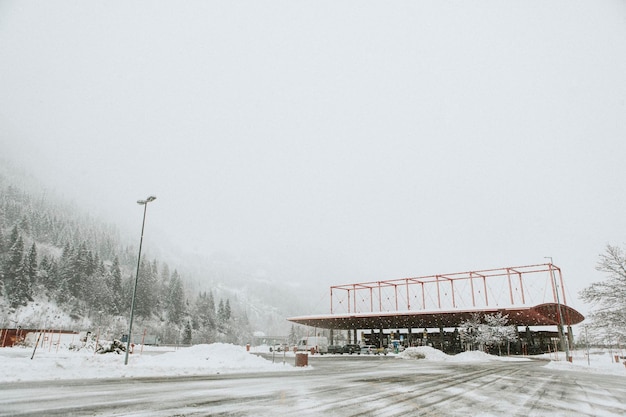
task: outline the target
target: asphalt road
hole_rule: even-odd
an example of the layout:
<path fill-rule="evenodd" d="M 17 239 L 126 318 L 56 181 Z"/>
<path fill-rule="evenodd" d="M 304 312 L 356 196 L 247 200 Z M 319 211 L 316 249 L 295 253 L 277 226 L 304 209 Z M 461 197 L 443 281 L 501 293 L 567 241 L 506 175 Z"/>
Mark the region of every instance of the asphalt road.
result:
<path fill-rule="evenodd" d="M 284 416 L 465 416 L 626 416 L 626 377 L 545 369 L 545 362 L 533 361 L 520 362 L 452 363 L 399 359 L 389 356 L 344 356 L 309 357 L 311 369 L 280 373 L 220 375 L 196 377 L 84 380 L 0 384 L 0 416 Z"/>

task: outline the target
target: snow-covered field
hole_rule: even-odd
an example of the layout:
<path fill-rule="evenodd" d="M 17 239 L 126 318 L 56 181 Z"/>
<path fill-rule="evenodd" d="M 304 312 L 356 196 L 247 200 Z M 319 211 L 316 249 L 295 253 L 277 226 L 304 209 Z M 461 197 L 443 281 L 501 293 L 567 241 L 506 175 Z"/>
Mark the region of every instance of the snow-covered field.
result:
<path fill-rule="evenodd" d="M 176 349 L 165 347 L 136 347 L 134 354 L 129 355 L 129 365 L 124 365 L 125 355 L 112 353 L 98 354 L 89 349 L 71 350 L 64 348 L 57 350 L 42 350 L 36 351 L 33 358 L 33 348 L 16 347 L 8 348 L 0 348 L 0 360 L 2 364 L 1 382 L 92 378 L 143 377 L 201 375 L 233 373 L 302 371 L 308 368 L 295 367 L 294 352 L 275 352 L 273 359 L 267 355 L 263 358 L 252 353 L 269 353 L 269 346 L 252 347 L 249 352 L 245 347 L 229 344 L 215 343 Z M 589 362 L 585 351 L 573 351 L 573 363 L 566 362 L 563 354 L 540 356 L 550 361 L 546 366 L 552 369 L 565 371 L 573 370 L 626 376 L 626 367 L 622 358 L 619 363 L 614 363 L 615 355 L 623 356 L 625 352 L 594 350 L 589 356 Z M 428 347 L 408 348 L 396 356 L 400 359 L 415 359 L 431 361 L 462 362 L 513 361 L 528 360 L 528 358 L 491 356 L 481 352 L 466 352 L 456 355 L 448 355 L 438 350 Z"/>

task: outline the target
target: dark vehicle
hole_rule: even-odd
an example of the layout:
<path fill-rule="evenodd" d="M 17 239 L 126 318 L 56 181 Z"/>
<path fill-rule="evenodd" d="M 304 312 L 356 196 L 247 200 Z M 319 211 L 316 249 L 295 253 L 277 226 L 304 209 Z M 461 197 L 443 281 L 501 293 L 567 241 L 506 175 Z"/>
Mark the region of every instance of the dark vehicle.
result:
<path fill-rule="evenodd" d="M 360 354 L 360 345 L 356 344 L 345 344 L 347 345 L 343 346 L 343 353 L 350 354 L 357 353 L 355 354 Z"/>
<path fill-rule="evenodd" d="M 344 352 L 343 346 L 337 345 L 329 345 L 328 348 L 328 353 L 331 354 L 343 354 Z"/>

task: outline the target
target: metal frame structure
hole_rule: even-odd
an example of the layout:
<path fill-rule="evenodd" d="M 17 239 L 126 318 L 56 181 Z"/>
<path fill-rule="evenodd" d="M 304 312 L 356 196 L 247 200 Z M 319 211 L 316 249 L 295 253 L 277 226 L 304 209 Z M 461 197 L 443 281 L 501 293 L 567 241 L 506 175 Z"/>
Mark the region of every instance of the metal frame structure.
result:
<path fill-rule="evenodd" d="M 341 285 L 330 286 L 330 314 L 287 318 L 291 322 L 319 328 L 336 329 L 429 328 L 455 327 L 475 314 L 488 314 L 501 313 L 508 316 L 510 325 L 525 326 L 574 325 L 584 321 L 584 316 L 567 304 L 561 269 L 551 263 L 491 269 Z"/>
<path fill-rule="evenodd" d="M 554 280 L 548 274 L 557 273 L 560 281 L 562 303 L 567 305 L 561 269 L 553 264 L 541 264 L 434 275 L 331 286 L 330 291 L 330 314 L 354 314 L 397 311 L 407 312 L 411 311 L 465 309 L 516 306 L 528 306 L 548 302 L 558 302 L 559 296 Z M 552 299 L 546 300 L 544 296 L 539 300 L 530 298 L 530 285 L 527 281 L 537 278 L 544 283 L 550 282 L 552 293 Z M 504 287 L 505 294 L 503 299 L 502 280 L 505 280 Z M 499 287 L 499 295 L 494 287 Z"/>

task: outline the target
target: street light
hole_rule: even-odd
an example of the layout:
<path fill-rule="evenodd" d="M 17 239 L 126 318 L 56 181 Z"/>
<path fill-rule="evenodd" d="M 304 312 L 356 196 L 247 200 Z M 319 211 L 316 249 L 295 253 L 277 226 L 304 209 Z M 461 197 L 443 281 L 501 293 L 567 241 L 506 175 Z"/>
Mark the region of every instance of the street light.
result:
<path fill-rule="evenodd" d="M 138 200 L 137 203 L 144 206 L 144 210 L 143 217 L 139 250 L 137 265 L 136 275 L 134 285 L 132 298 L 130 316 L 130 320 L 127 343 L 125 356 L 125 360 L 124 364 L 127 365 L 128 363 L 129 353 L 131 341 L 131 337 L 133 320 L 138 278 L 140 265 L 141 253 L 143 237 L 147 207 L 148 203 L 153 201 L 157 198 L 154 196 L 150 196 L 144 200 Z"/>
<path fill-rule="evenodd" d="M 562 347 L 565 351 L 566 357 L 566 362 L 571 360 L 569 348 L 569 343 L 568 338 L 565 337 L 564 332 L 564 322 L 562 313 L 560 300 L 559 293 L 559 289 L 557 281 L 553 271 L 553 261 L 552 257 L 543 257 L 550 260 L 549 268 L 555 291 L 559 317 L 559 334 L 560 342 Z"/>

